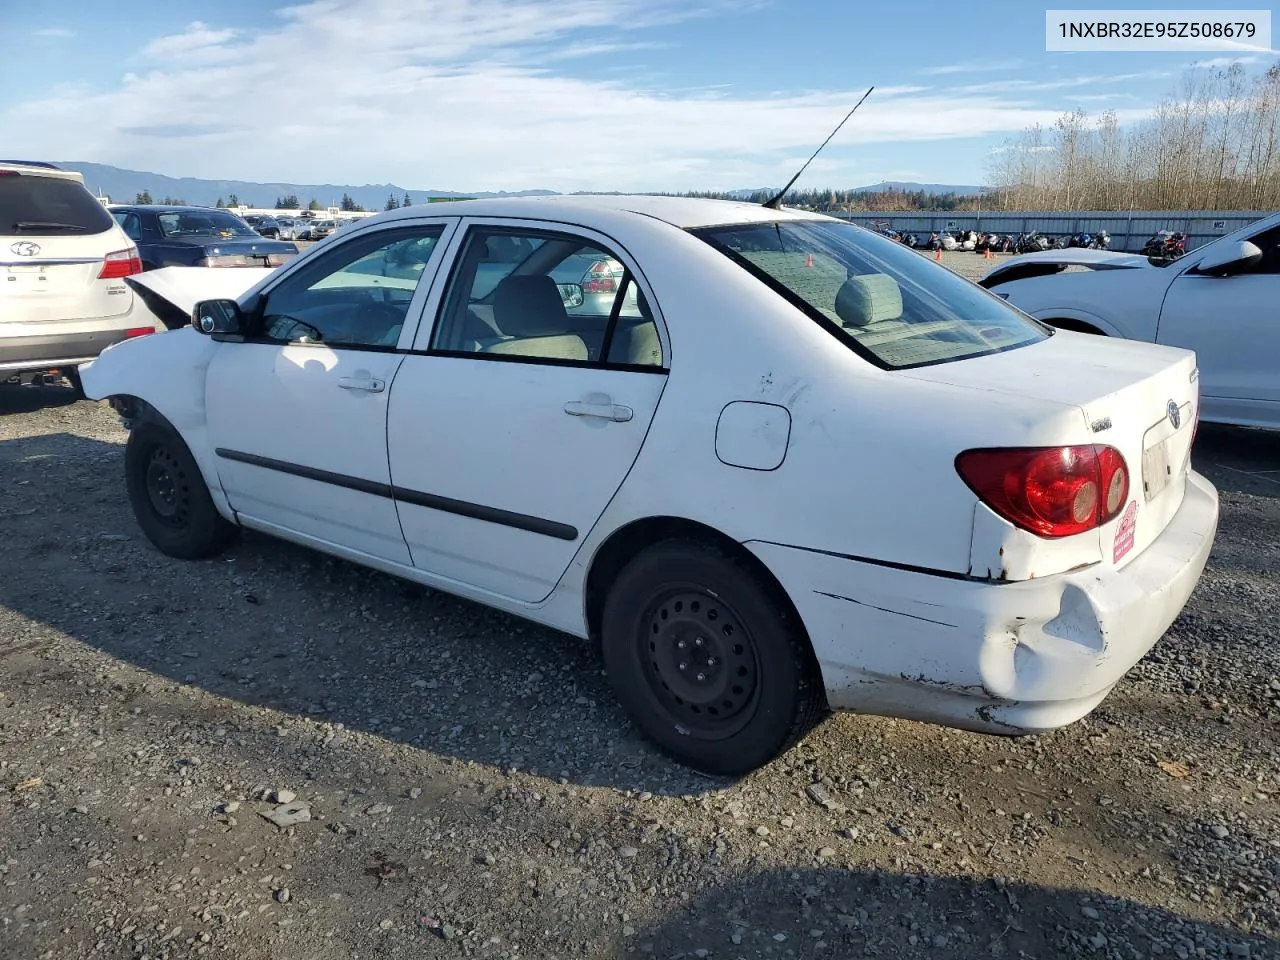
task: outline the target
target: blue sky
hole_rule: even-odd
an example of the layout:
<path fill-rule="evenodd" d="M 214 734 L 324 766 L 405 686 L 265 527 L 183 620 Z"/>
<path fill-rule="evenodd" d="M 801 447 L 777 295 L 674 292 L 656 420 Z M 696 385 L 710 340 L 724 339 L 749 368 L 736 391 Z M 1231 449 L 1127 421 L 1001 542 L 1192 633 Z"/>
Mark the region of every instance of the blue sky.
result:
<path fill-rule="evenodd" d="M 991 149 L 1034 121 L 1048 124 L 1067 109 L 1115 110 L 1125 122 L 1143 118 L 1193 63 L 1222 64 L 1229 55 L 1174 53 L 1045 53 L 1045 5 L 957 3 L 855 3 L 842 0 L 329 0 L 283 4 L 260 0 L 192 2 L 47 0 L 40 4 L 2 4 L 0 141 L 5 152 L 31 158 L 94 161 L 177 176 L 342 183 L 393 182 L 413 189 L 726 189 L 784 182 L 870 84 L 878 89 L 806 174 L 800 186 L 854 186 L 890 179 L 966 184 L 985 182 Z M 1275 62 L 1272 52 L 1243 57 L 1251 72 Z"/>

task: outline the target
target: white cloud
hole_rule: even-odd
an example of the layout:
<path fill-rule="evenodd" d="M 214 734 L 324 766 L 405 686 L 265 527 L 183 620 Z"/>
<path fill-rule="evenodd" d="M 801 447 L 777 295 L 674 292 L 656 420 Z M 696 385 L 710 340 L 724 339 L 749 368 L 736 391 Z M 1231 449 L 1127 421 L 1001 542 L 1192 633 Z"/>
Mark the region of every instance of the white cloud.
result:
<path fill-rule="evenodd" d="M 917 71 L 923 75 L 946 75 L 968 73 L 999 72 L 1018 69 L 1023 65 L 1021 60 L 985 61 L 978 60 L 960 63 L 930 67 Z"/>
<path fill-rule="evenodd" d="M 734 15 L 732 0 L 715 0 L 691 10 L 685 0 L 317 0 L 285 10 L 277 27 L 253 31 L 195 22 L 180 34 L 156 39 L 142 49 L 135 70 L 112 89 L 89 95 L 56 95 L 0 108 L 0 142 L 23 142 L 38 155 L 91 160 L 179 175 L 298 182 L 393 182 L 416 189 L 674 189 L 774 182 L 786 164 L 816 147 L 866 88 L 851 80 L 850 89 L 748 95 L 734 86 L 688 90 L 660 86 L 644 67 L 593 78 L 557 72 L 565 51 L 647 43 L 644 29 L 694 15 Z M 833 182 L 854 176 L 849 154 L 868 143 L 974 138 L 1053 122 L 1062 111 L 1051 105 L 1029 105 L 1015 98 L 1033 87 L 1010 82 L 952 90 L 909 85 L 878 88 L 812 168 Z M 282 75 L 281 68 L 306 58 L 319 72 Z"/>
<path fill-rule="evenodd" d="M 147 45 L 142 52 L 143 57 L 153 60 L 182 62 L 194 55 L 214 54 L 220 59 L 230 59 L 236 52 L 223 46 L 238 35 L 238 31 L 233 29 L 212 30 L 203 22 L 193 21 L 183 33 L 158 38 Z"/>
<path fill-rule="evenodd" d="M 1152 70 L 1115 75 L 1088 75 L 1049 80 L 1037 80 L 1015 79 L 962 86 L 953 89 L 959 92 L 969 93 L 1026 92 L 1039 92 L 1068 89 L 1087 86 L 1108 85 L 1146 80 L 1167 79 L 1174 76 L 1173 72 L 1165 70 Z"/>

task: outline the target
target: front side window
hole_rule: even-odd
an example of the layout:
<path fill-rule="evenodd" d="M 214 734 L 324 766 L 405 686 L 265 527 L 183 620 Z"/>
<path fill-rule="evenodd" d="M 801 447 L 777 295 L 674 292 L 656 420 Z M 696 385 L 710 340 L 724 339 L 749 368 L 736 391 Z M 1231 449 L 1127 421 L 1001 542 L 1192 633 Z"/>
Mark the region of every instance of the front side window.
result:
<path fill-rule="evenodd" d="M 597 363 L 606 355 L 606 340 L 612 335 L 619 344 L 630 335 L 618 336 L 614 328 L 624 321 L 629 329 L 644 320 L 635 307 L 636 290 L 620 260 L 597 242 L 573 234 L 480 227 L 469 232 L 444 300 L 432 345 L 436 351 Z M 607 349 L 610 363 L 627 362 L 618 359 L 611 340 Z M 616 319 L 628 302 L 627 288 L 631 288 L 628 318 Z M 660 348 L 656 365 L 661 366 Z"/>
<path fill-rule="evenodd" d="M 157 217 L 162 234 L 167 238 L 203 237 L 214 237 L 222 239 L 243 238 L 257 238 L 258 234 L 246 222 L 235 216 L 213 210 L 202 211 L 162 212 Z"/>
<path fill-rule="evenodd" d="M 128 237 L 136 242 L 141 240 L 141 224 L 140 219 L 137 214 L 130 212 L 118 212 L 113 214 L 114 218 Z"/>
<path fill-rule="evenodd" d="M 325 344 L 337 347 L 396 347 L 414 294 L 444 228 L 440 224 L 378 231 L 341 242 L 326 254 L 297 271 L 268 293 L 263 310 L 262 334 L 271 341 Z"/>
<path fill-rule="evenodd" d="M 1274 227 L 1269 230 L 1263 232 L 1252 237 L 1250 242 L 1254 243 L 1262 250 L 1263 256 L 1259 262 L 1241 273 L 1248 274 L 1280 274 L 1280 227 Z"/>
<path fill-rule="evenodd" d="M 771 287 L 862 355 L 881 367 L 898 369 L 976 357 L 1036 343 L 1050 335 L 1046 329 L 985 290 L 894 241 L 846 223 L 819 221 L 777 221 L 700 229 L 693 232 Z"/>

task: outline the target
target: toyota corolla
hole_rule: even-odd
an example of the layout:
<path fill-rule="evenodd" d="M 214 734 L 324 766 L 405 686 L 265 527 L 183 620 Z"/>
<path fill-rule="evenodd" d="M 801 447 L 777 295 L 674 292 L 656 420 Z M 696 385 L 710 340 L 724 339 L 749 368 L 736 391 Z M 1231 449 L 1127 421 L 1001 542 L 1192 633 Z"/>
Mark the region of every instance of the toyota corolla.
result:
<path fill-rule="evenodd" d="M 1194 590 L 1216 533 L 1218 494 L 1189 464 L 1200 400 L 1193 352 L 1054 330 L 889 238 L 816 214 L 719 201 L 651 197 L 546 197 L 446 203 L 379 214 L 273 271 L 162 270 L 129 279 L 193 320 L 182 328 L 114 346 L 81 372 L 88 396 L 110 399 L 131 427 L 123 477 L 139 526 L 161 552 L 191 560 L 216 556 L 248 527 L 486 604 L 596 642 L 616 692 L 639 726 L 669 754 L 702 770 L 736 774 L 768 762 L 832 708 L 898 716 L 1005 735 L 1045 731 L 1088 715 L 1168 628 Z M 556 272 L 569 259 L 618 263 L 616 293 L 592 313 Z M 422 270 L 401 270 L 408 250 Z"/>

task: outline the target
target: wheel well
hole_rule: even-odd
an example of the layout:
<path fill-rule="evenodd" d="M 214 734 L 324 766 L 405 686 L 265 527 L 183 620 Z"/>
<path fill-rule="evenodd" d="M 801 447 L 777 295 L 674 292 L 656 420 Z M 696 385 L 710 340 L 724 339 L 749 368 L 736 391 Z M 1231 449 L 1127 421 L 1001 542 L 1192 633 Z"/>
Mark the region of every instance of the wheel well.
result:
<path fill-rule="evenodd" d="M 599 649 L 604 603 L 609 587 L 628 562 L 646 547 L 667 539 L 687 539 L 711 545 L 741 561 L 771 587 L 775 598 L 784 608 L 803 635 L 812 657 L 812 645 L 798 612 L 782 585 L 762 561 L 738 541 L 707 525 L 679 517 L 652 517 L 633 522 L 614 531 L 596 551 L 586 580 L 585 599 L 587 626 L 592 643 Z"/>
<path fill-rule="evenodd" d="M 1070 331 L 1096 335 L 1106 336 L 1105 332 L 1095 326 L 1084 321 L 1068 318 L 1056 318 L 1042 321 L 1053 327 Z"/>

